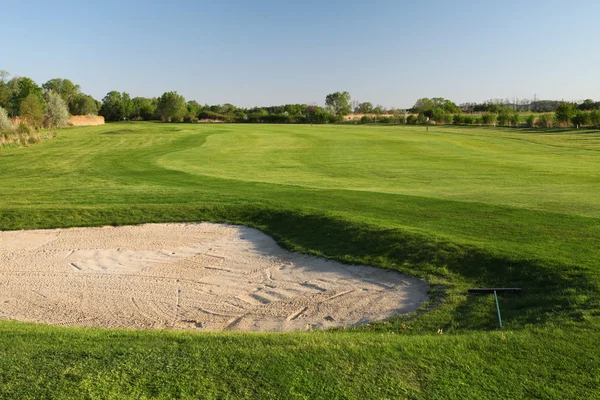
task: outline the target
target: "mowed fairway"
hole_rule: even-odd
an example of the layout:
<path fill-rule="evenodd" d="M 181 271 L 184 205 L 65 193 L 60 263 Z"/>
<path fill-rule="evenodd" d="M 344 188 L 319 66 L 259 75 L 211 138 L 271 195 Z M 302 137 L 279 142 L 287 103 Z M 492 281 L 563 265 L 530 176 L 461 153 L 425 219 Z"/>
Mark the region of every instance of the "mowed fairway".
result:
<path fill-rule="evenodd" d="M 148 332 L 53 327 L 5 321 L 0 322 L 0 396 L 42 398 L 402 398 L 598 398 L 600 388 L 600 133 L 593 131 L 555 131 L 452 127 L 377 126 L 303 125 L 200 125 L 145 123 L 119 123 L 97 127 L 61 129 L 55 139 L 30 147 L 0 149 L 0 230 L 191 221 L 227 222 L 255 227 L 272 236 L 286 248 L 351 263 L 390 268 L 428 279 L 432 285 L 431 300 L 419 314 L 349 330 L 276 334 Z M 467 287 L 522 286 L 522 294 L 500 296 L 505 329 L 499 332 L 492 297 L 467 297 Z M 0 286 L 0 318 L 4 300 Z"/>

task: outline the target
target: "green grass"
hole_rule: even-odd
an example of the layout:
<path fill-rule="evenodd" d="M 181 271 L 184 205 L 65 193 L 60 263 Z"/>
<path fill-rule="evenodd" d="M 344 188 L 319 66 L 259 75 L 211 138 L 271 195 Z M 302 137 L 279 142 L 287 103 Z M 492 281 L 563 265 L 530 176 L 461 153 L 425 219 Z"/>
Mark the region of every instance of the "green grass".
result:
<path fill-rule="evenodd" d="M 0 321 L 0 396 L 7 398 L 405 398 L 596 398 L 600 392 L 600 287 L 600 133 L 593 131 L 495 129 L 468 127 L 432 127 L 429 132 L 414 126 L 178 125 L 151 123 L 123 123 L 61 130 L 56 138 L 27 148 L 0 149 L 0 229 L 23 229 L 171 221 L 221 221 L 254 226 L 268 233 L 287 248 L 344 261 L 395 269 L 427 278 L 432 284 L 432 301 L 417 314 L 352 329 L 329 332 L 280 334 L 208 334 L 68 329 Z M 500 297 L 506 331 L 499 333 L 491 296 L 466 296 L 466 288 L 475 286 L 519 286 L 524 293 Z"/>

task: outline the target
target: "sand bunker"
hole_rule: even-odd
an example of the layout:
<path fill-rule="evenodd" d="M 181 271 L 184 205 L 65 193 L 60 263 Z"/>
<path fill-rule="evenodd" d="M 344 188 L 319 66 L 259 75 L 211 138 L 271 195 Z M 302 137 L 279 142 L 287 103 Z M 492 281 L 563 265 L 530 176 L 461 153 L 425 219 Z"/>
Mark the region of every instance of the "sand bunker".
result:
<path fill-rule="evenodd" d="M 353 266 L 284 251 L 268 236 L 254 229 L 237 226 L 202 223 L 198 224 L 151 224 L 139 226 L 0 232 L 0 318 L 68 326 L 84 326 L 122 328 L 162 328 L 206 330 L 291 331 L 355 325 L 413 311 L 426 299 L 427 286 L 423 281 L 394 272 L 365 266 Z"/>

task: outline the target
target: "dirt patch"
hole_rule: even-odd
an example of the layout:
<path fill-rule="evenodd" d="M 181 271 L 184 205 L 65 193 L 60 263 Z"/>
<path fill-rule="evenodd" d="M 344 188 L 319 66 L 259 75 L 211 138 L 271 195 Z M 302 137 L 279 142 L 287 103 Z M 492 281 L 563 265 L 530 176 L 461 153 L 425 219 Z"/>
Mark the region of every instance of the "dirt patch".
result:
<path fill-rule="evenodd" d="M 269 236 L 248 227 L 203 223 L 199 224 L 151 224 L 136 226 L 0 232 L 0 318 L 47 323 L 56 325 L 154 329 L 159 328 L 211 330 L 284 331 L 355 325 L 413 311 L 426 299 L 427 286 L 423 281 L 391 271 L 365 266 L 350 266 L 314 257 L 288 252 L 280 248 Z"/>

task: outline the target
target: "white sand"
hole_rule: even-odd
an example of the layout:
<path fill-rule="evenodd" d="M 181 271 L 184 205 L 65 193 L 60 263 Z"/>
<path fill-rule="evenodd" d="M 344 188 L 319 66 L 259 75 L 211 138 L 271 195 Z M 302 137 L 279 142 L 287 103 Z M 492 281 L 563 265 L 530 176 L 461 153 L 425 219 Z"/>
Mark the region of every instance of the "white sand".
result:
<path fill-rule="evenodd" d="M 269 237 L 254 229 L 238 226 L 202 223 L 198 224 L 149 224 L 139 226 L 0 232 L 0 318 L 47 323 L 55 325 L 145 329 L 160 328 L 205 330 L 284 331 L 314 329 L 361 324 L 413 311 L 426 299 L 427 285 L 423 281 L 391 271 L 365 266 L 350 266 L 314 257 L 284 251 Z"/>

